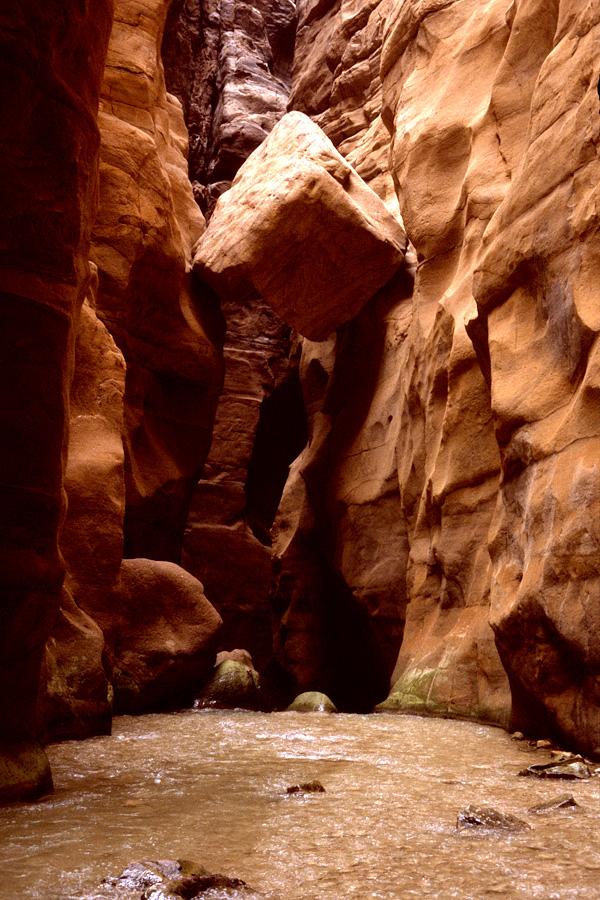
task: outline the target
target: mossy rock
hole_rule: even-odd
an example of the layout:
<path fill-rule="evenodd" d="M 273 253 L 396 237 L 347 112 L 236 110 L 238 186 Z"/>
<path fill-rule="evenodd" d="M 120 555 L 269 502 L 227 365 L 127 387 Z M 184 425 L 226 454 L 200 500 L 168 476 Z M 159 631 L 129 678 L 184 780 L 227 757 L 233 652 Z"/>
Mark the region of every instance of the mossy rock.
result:
<path fill-rule="evenodd" d="M 210 707 L 224 709 L 243 709 L 256 711 L 269 712 L 280 707 L 276 693 L 269 683 L 254 670 L 239 662 L 229 659 L 223 661 L 214 669 L 213 673 L 202 689 L 195 703 L 195 708 Z"/>
<path fill-rule="evenodd" d="M 291 711 L 308 712 L 323 712 L 334 713 L 338 710 L 328 696 L 323 693 L 315 691 L 310 691 L 298 695 L 293 702 L 287 709 Z"/>
<path fill-rule="evenodd" d="M 31 801 L 53 790 L 52 778 L 47 757 L 39 744 L 32 742 L 23 742 L 11 744 L 0 743 L 0 803 L 4 804 L 16 801 Z"/>

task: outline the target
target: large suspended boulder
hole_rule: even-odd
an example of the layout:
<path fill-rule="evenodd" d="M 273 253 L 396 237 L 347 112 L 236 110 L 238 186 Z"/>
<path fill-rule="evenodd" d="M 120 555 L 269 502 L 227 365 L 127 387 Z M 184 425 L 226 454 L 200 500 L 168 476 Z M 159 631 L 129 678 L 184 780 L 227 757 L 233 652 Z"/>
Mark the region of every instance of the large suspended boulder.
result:
<path fill-rule="evenodd" d="M 195 270 L 226 302 L 260 295 L 289 325 L 311 340 L 324 340 L 337 326 L 355 317 L 366 302 L 397 272 L 404 258 L 406 236 L 400 223 L 339 153 L 319 127 L 301 112 L 289 112 L 239 170 L 231 189 L 220 198 L 208 228 L 196 246 Z"/>

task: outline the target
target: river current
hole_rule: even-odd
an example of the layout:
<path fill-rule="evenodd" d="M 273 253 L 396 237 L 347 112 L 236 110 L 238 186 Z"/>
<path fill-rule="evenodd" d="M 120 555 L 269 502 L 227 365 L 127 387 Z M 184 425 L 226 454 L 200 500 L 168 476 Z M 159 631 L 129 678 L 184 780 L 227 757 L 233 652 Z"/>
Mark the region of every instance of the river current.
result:
<path fill-rule="evenodd" d="M 269 900 L 404 900 L 430 898 L 471 900 L 488 897 L 593 900 L 600 898 L 600 777 L 573 783 L 517 777 L 520 768 L 549 759 L 546 751 L 529 752 L 499 729 L 463 722 L 390 715 L 345 715 L 193 711 L 115 719 L 112 736 L 49 746 L 56 793 L 38 802 L 0 809 L 0 900 L 73 900 L 96 895 L 94 889 L 105 875 L 118 875 L 131 861 L 183 857 L 197 861 L 211 871 L 241 878 Z M 511 834 L 456 831 L 456 816 L 469 804 L 485 805 L 520 817 L 532 826 L 529 832 Z M 527 809 L 567 792 L 573 795 L 579 807 L 534 814 Z M 314 779 L 321 780 L 326 793 L 289 796 L 287 786 Z"/>

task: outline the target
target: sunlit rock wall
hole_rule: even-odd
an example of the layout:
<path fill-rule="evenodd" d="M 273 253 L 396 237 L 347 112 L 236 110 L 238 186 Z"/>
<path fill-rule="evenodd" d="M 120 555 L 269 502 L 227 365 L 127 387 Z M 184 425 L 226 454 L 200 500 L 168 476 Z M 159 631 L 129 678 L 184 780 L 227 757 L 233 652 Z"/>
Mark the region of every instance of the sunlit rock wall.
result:
<path fill-rule="evenodd" d="M 598 72 L 591 55 L 597 20 L 591 7 L 528 2 L 350 3 L 301 3 L 291 103 L 312 115 L 391 207 L 390 185 L 393 180 L 404 225 L 416 255 L 413 298 L 403 299 L 399 286 L 383 313 L 373 312 L 380 326 L 394 318 L 395 337 L 382 354 L 381 373 L 369 390 L 365 353 L 342 354 L 344 333 L 317 347 L 304 344 L 302 370 L 307 406 L 321 418 L 318 433 L 296 463 L 282 501 L 275 534 L 285 576 L 278 590 L 281 656 L 293 669 L 311 645 L 321 652 L 322 632 L 306 599 L 321 576 L 311 575 L 315 535 L 327 534 L 327 563 L 369 612 L 374 627 L 380 612 L 368 592 L 395 598 L 387 607 L 401 646 L 386 708 L 475 717 L 518 726 L 557 733 L 590 752 L 597 748 L 600 654 L 593 635 L 598 633 L 598 430 L 600 419 L 594 363 L 599 309 L 594 266 Z M 346 406 L 355 438 L 349 452 L 336 446 L 326 479 L 315 473 L 321 445 L 336 432 L 325 396 L 333 374 L 341 380 L 345 371 L 358 382 Z M 385 481 L 386 462 L 367 464 L 388 444 L 388 492 L 374 486 Z"/>
<path fill-rule="evenodd" d="M 126 479 L 125 555 L 178 561 L 191 493 L 201 472 L 210 443 L 215 409 L 222 380 L 222 320 L 217 301 L 191 281 L 191 248 L 204 229 L 204 219 L 194 200 L 187 174 L 187 134 L 178 100 L 166 92 L 159 48 L 169 3 L 165 0 L 117 0 L 99 111 L 101 137 L 98 216 L 93 229 L 93 257 L 99 272 L 98 311 L 127 360 L 124 425 L 127 456 Z"/>
<path fill-rule="evenodd" d="M 600 752 L 600 384 L 599 129 L 598 103 L 600 12 L 593 3 L 518 4 L 510 13 L 511 34 L 496 85 L 499 109 L 529 104 L 529 118 L 499 131 L 499 144 L 510 164 L 511 182 L 484 235 L 473 282 L 480 315 L 473 332 L 476 346 L 489 359 L 492 409 L 502 460 L 501 486 L 491 529 L 491 619 L 501 656 L 512 683 L 516 720 L 522 726 L 534 715 L 589 752 Z"/>

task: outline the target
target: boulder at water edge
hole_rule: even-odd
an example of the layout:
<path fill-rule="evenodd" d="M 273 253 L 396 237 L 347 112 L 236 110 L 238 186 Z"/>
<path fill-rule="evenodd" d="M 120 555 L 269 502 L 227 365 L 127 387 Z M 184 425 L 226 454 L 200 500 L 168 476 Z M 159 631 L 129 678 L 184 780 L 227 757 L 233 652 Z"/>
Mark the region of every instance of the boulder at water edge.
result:
<path fill-rule="evenodd" d="M 194 704 L 196 708 L 210 707 L 219 708 L 233 708 L 267 712 L 274 710 L 279 705 L 274 691 L 270 684 L 252 668 L 232 659 L 225 659 L 216 666 L 213 673 L 205 685 Z"/>
<path fill-rule="evenodd" d="M 320 692 L 314 691 L 305 692 L 297 696 L 288 708 L 289 711 L 312 712 L 326 712 L 333 713 L 338 710 L 328 696 Z"/>

